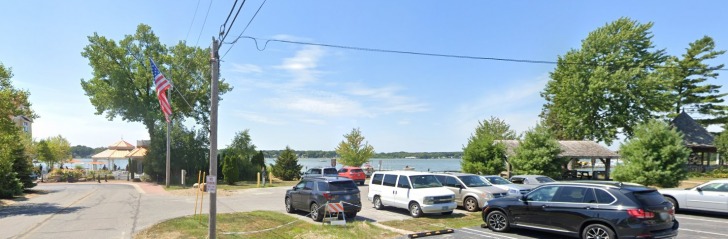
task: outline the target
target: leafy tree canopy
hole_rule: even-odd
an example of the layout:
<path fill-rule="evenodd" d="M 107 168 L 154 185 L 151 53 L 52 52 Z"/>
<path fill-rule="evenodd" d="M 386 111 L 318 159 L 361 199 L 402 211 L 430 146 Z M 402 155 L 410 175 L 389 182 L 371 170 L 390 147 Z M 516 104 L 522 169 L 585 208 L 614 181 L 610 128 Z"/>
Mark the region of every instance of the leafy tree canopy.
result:
<path fill-rule="evenodd" d="M 271 170 L 274 176 L 283 180 L 294 180 L 300 177 L 301 170 L 303 166 L 298 163 L 298 158 L 294 151 L 288 145 L 277 158 L 275 162 L 271 167 Z"/>
<path fill-rule="evenodd" d="M 650 118 L 653 112 L 664 112 L 668 107 L 665 83 L 655 72 L 655 68 L 665 61 L 665 50 L 654 50 L 651 29 L 652 23 L 642 24 L 627 18 L 621 18 L 593 31 L 582 42 L 581 49 L 573 49 L 558 58 L 556 69 L 550 74 L 550 80 L 541 95 L 546 101 L 541 114 L 543 120 L 559 139 L 582 140 L 594 140 L 611 144 L 620 131 L 630 136 L 633 132 L 633 126 Z"/>
<path fill-rule="evenodd" d="M 27 187 L 21 179 L 27 178 L 25 164 L 30 163 L 23 160 L 27 160 L 26 150 L 21 143 L 23 139 L 20 129 L 12 119 L 16 116 L 24 116 L 33 119 L 38 118 L 31 109 L 31 105 L 28 100 L 29 92 L 17 89 L 13 86 L 11 81 L 12 73 L 11 69 L 7 68 L 0 62 L 0 198 L 7 198 L 21 194 L 24 187 Z"/>
<path fill-rule="evenodd" d="M 678 186 L 679 182 L 687 178 L 687 173 L 684 167 L 690 154 L 690 150 L 684 146 L 682 135 L 673 128 L 670 127 L 667 123 L 653 119 L 645 123 L 636 126 L 634 136 L 621 146 L 619 152 L 624 164 L 616 167 L 613 172 L 613 176 L 615 180 L 632 182 L 649 186 L 670 187 L 674 187 Z"/>
<path fill-rule="evenodd" d="M 463 148 L 463 157 L 461 163 L 461 167 L 464 172 L 480 174 L 498 174 L 505 170 L 506 150 L 505 145 L 501 143 L 496 143 L 496 140 L 511 140 L 516 139 L 516 135 L 515 131 L 511 130 L 509 125 L 503 121 L 495 117 L 491 117 L 488 121 L 478 121 L 479 125 L 476 129 L 474 134 L 469 138 L 467 146 Z"/>
<path fill-rule="evenodd" d="M 556 139 L 552 136 L 548 128 L 539 124 L 535 128 L 530 130 L 525 133 L 524 139 L 520 141 L 519 145 L 515 150 L 515 155 L 509 160 L 516 174 L 528 174 L 545 175 L 554 178 L 559 178 L 561 175 L 561 166 L 566 160 L 557 157 L 561 150 L 560 145 Z"/>
<path fill-rule="evenodd" d="M 345 140 L 341 141 L 336 149 L 336 153 L 341 157 L 340 161 L 343 165 L 354 166 L 360 166 L 364 163 L 368 162 L 370 158 L 374 155 L 374 150 L 373 146 L 369 145 L 368 142 L 364 143 L 363 144 L 365 137 L 361 136 L 361 132 L 358 128 L 354 128 L 350 133 L 344 135 Z"/>
<path fill-rule="evenodd" d="M 139 24 L 135 34 L 126 36 L 118 42 L 95 33 L 88 37 L 89 43 L 80 54 L 88 59 L 93 71 L 93 77 L 87 80 L 81 79 L 81 85 L 96 110 L 96 114 L 105 114 L 109 120 L 119 117 L 129 122 L 141 122 L 146 126 L 152 140 L 156 139 L 153 135 L 156 121 L 164 120 L 156 94 L 148 58 L 153 58 L 160 71 L 173 83 L 173 90 L 168 91 L 173 111 L 172 119 L 193 118 L 207 130 L 210 104 L 210 49 L 188 46 L 181 42 L 171 48 L 161 43 L 149 25 Z M 233 89 L 222 80 L 219 85 L 219 95 L 223 94 Z"/>

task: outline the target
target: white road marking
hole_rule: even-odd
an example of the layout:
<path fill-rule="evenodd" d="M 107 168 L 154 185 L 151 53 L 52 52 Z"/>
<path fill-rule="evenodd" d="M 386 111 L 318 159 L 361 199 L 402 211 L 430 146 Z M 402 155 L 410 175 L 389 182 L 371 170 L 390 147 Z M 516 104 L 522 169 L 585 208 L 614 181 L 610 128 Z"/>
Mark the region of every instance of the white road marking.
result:
<path fill-rule="evenodd" d="M 506 236 L 501 235 L 486 231 L 484 230 L 488 230 L 490 229 L 477 230 L 470 228 L 462 228 L 459 230 L 464 230 L 473 232 L 483 234 L 494 236 L 497 236 L 497 238 L 517 239 L 517 238 Z"/>
<path fill-rule="evenodd" d="M 681 231 L 686 231 L 699 233 L 715 235 L 722 236 L 724 238 L 728 238 L 728 234 L 724 234 L 720 233 L 709 232 L 694 230 L 687 229 L 681 228 L 678 229 Z"/>
<path fill-rule="evenodd" d="M 676 217 L 678 220 L 683 219 L 695 220 L 702 221 L 714 222 L 723 223 L 728 223 L 728 220 L 714 220 L 698 218 L 682 216 L 678 216 Z"/>
<path fill-rule="evenodd" d="M 483 237 L 490 238 L 498 239 L 500 238 L 489 236 L 484 234 L 472 232 L 465 230 L 461 230 L 466 228 L 464 228 L 459 229 L 464 233 L 472 235 L 475 235 Z"/>

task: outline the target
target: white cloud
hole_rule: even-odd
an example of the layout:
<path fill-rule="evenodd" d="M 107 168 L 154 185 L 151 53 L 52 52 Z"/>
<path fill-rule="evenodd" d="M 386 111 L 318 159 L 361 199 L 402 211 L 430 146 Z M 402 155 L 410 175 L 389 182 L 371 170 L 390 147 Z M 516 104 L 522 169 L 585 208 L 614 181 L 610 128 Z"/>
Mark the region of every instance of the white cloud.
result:
<path fill-rule="evenodd" d="M 283 120 L 278 119 L 253 112 L 245 111 L 239 111 L 237 112 L 236 112 L 235 116 L 251 122 L 261 123 L 271 125 L 283 125 L 287 123 Z"/>
<path fill-rule="evenodd" d="M 256 65 L 252 64 L 240 64 L 232 63 L 232 69 L 229 69 L 234 72 L 245 73 L 262 73 L 262 68 Z"/>
<path fill-rule="evenodd" d="M 292 75 L 293 79 L 288 84 L 288 88 L 292 88 L 301 87 L 314 82 L 318 81 L 318 77 L 321 72 L 317 70 L 319 60 L 324 55 L 324 51 L 321 47 L 315 46 L 307 46 L 303 49 L 298 51 L 295 56 L 284 59 L 282 64 L 275 67 L 287 71 Z"/>
<path fill-rule="evenodd" d="M 357 102 L 338 95 L 325 92 L 319 92 L 319 94 L 314 95 L 290 94 L 284 97 L 273 98 L 268 100 L 268 102 L 271 106 L 287 110 L 312 114 L 316 115 L 337 117 L 344 116 L 365 116 L 369 114 L 366 111 L 362 109 L 361 105 Z"/>
<path fill-rule="evenodd" d="M 400 87 L 391 86 L 376 88 L 370 88 L 359 85 L 354 85 L 346 93 L 356 96 L 364 97 L 375 100 L 374 104 L 371 108 L 370 111 L 376 114 L 397 113 L 409 113 L 420 112 L 429 110 L 427 104 L 415 102 L 415 99 L 405 96 L 401 91 Z"/>

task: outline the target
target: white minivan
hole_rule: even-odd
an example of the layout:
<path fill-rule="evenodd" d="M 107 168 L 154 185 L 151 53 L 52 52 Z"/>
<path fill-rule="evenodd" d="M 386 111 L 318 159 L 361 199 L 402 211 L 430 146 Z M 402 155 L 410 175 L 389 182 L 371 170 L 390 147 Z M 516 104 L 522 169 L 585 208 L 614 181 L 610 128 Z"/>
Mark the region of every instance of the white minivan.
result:
<path fill-rule="evenodd" d="M 374 204 L 375 209 L 379 210 L 386 206 L 408 209 L 412 217 L 419 217 L 424 213 L 441 213 L 445 215 L 451 214 L 456 207 L 454 200 L 455 196 L 453 192 L 443 187 L 434 174 L 424 172 L 406 171 L 381 171 L 372 174 L 369 185 L 368 200 Z"/>

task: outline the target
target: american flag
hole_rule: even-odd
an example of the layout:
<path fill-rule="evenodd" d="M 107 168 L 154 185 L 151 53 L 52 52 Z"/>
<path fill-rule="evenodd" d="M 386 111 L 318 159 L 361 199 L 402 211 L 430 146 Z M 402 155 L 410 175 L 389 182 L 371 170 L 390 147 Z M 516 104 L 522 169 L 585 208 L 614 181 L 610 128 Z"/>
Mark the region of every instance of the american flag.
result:
<path fill-rule="evenodd" d="M 151 58 L 150 59 L 151 64 L 153 77 L 158 99 L 162 110 L 165 116 L 167 122 L 170 122 L 170 116 L 172 112 L 171 106 L 167 98 L 166 91 L 171 87 L 171 83 L 159 70 Z"/>

